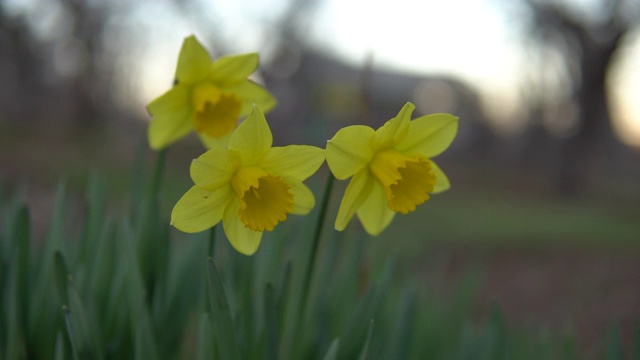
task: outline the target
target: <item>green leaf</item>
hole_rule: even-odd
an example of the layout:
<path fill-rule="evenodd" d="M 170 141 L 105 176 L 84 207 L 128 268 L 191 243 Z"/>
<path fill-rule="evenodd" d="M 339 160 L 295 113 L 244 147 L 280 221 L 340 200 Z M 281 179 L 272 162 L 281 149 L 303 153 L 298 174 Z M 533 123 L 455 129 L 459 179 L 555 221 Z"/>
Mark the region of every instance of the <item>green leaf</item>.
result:
<path fill-rule="evenodd" d="M 279 318 L 279 311 L 276 302 L 273 288 L 270 283 L 265 286 L 264 307 L 265 329 L 264 329 L 266 336 L 266 359 L 273 360 L 277 360 L 279 351 L 278 347 L 279 339 L 279 326 L 278 322 Z"/>
<path fill-rule="evenodd" d="M 64 336 L 60 331 L 57 334 L 56 338 L 54 355 L 54 359 L 57 360 L 65 360 L 67 357 L 65 353 Z"/>
<path fill-rule="evenodd" d="M 505 358 L 506 347 L 505 328 L 504 321 L 501 309 L 497 303 L 493 303 L 491 309 L 491 318 L 489 324 L 490 345 L 488 358 L 499 360 Z"/>
<path fill-rule="evenodd" d="M 28 282 L 30 274 L 29 257 L 31 240 L 30 229 L 30 219 L 28 210 L 25 206 L 21 206 L 14 221 L 13 232 L 14 246 L 17 252 L 16 257 L 17 261 L 16 265 L 17 271 L 16 275 L 18 296 L 20 300 L 23 304 L 28 304 L 29 300 L 28 296 Z M 22 323 L 26 318 L 26 306 L 23 305 L 20 316 Z"/>
<path fill-rule="evenodd" d="M 116 226 L 111 223 L 105 225 L 105 228 L 99 238 L 99 242 L 97 248 L 97 254 L 99 254 L 89 266 L 92 267 L 91 276 L 89 282 L 89 286 L 95 297 L 97 302 L 101 308 L 106 308 L 110 290 L 113 286 L 113 280 L 116 272 L 119 267 L 113 265 L 122 258 L 115 257 L 116 247 Z M 108 313 L 103 315 L 109 316 Z"/>
<path fill-rule="evenodd" d="M 52 261 L 55 250 L 62 250 L 62 241 L 64 237 L 64 216 L 66 213 L 66 203 L 65 199 L 66 195 L 66 187 L 64 181 L 61 181 L 58 185 L 56 192 L 53 216 L 44 247 L 43 260 L 48 263 Z M 51 280 L 47 277 L 42 279 L 48 282 Z M 44 267 L 43 273 L 46 273 L 46 265 Z"/>
<path fill-rule="evenodd" d="M 276 299 L 276 307 L 278 315 L 279 315 L 278 320 L 278 333 L 282 334 L 284 330 L 285 319 L 287 306 L 289 302 L 289 296 L 291 281 L 291 272 L 292 266 L 291 261 L 287 261 L 281 275 L 279 279 L 277 292 Z"/>
<path fill-rule="evenodd" d="M 71 350 L 74 360 L 79 360 L 78 350 L 78 346 L 76 345 L 76 341 L 75 332 L 70 314 L 69 308 L 67 305 L 63 305 L 62 309 L 64 314 L 66 332 L 71 346 Z"/>
<path fill-rule="evenodd" d="M 634 360 L 640 360 L 640 322 L 636 321 L 634 333 Z"/>
<path fill-rule="evenodd" d="M 387 355 L 387 358 L 391 358 L 406 359 L 410 358 L 411 348 L 411 344 L 414 333 L 413 329 L 417 314 L 416 307 L 416 296 L 415 291 L 404 291 L 399 307 L 396 311 L 397 315 L 395 327 L 390 335 L 391 337 L 389 343 L 390 344 Z"/>
<path fill-rule="evenodd" d="M 358 358 L 358 360 L 366 360 L 368 357 L 369 346 L 371 339 L 374 325 L 374 321 L 373 318 L 370 322 L 365 342 Z"/>
<path fill-rule="evenodd" d="M 82 359 L 103 359 L 103 351 L 99 337 L 99 331 L 98 324 L 96 320 L 95 313 L 90 312 L 87 305 L 81 298 L 72 281 L 70 282 L 67 289 L 69 294 L 69 305 L 65 311 L 65 316 L 69 317 L 75 333 L 73 335 L 75 341 L 78 356 Z M 70 332 L 70 340 L 72 338 Z"/>
<path fill-rule="evenodd" d="M 130 196 L 131 221 L 136 227 L 138 224 L 139 218 L 141 214 L 144 195 L 143 191 L 144 189 L 144 178 L 145 180 L 144 171 L 144 150 L 147 149 L 147 140 L 146 138 L 138 144 L 136 152 L 132 174 L 132 182 Z"/>
<path fill-rule="evenodd" d="M 607 334 L 606 351 L 606 359 L 611 360 L 620 360 L 624 359 L 624 353 L 622 343 L 620 325 L 617 323 L 611 326 Z"/>
<path fill-rule="evenodd" d="M 57 250 L 54 255 L 54 265 L 55 263 L 54 280 L 55 287 L 61 306 L 69 306 L 69 299 L 67 290 L 68 288 L 68 281 L 70 276 L 66 262 L 62 254 Z"/>
<path fill-rule="evenodd" d="M 6 304 L 6 308 L 1 310 L 6 312 L 7 323 L 6 327 L 8 334 L 6 341 L 6 347 L 4 353 L 5 359 L 13 359 L 26 358 L 26 352 L 24 347 L 25 335 L 24 329 L 20 317 L 22 300 L 19 295 L 19 287 L 17 266 L 14 266 L 10 263 L 7 288 L 8 290 L 6 294 L 2 294 Z"/>
<path fill-rule="evenodd" d="M 135 359 L 140 360 L 153 360 L 160 359 L 152 326 L 149 316 L 148 311 L 146 307 L 143 307 L 137 310 L 141 313 L 139 317 L 140 320 L 135 329 Z"/>
<path fill-rule="evenodd" d="M 53 216 L 46 240 L 43 244 L 41 250 L 31 254 L 31 272 L 37 276 L 32 276 L 33 284 L 30 290 L 28 325 L 30 332 L 30 338 L 37 342 L 37 354 L 50 354 L 55 351 L 56 339 L 51 333 L 52 329 L 58 328 L 61 324 L 60 309 L 61 301 L 58 303 L 52 302 L 51 295 L 60 293 L 56 287 L 55 271 L 55 252 L 62 249 L 62 242 L 65 237 L 63 232 L 64 228 L 65 202 L 65 183 L 61 181 L 58 186 L 56 192 Z"/>
<path fill-rule="evenodd" d="M 198 328 L 197 346 L 196 351 L 196 360 L 209 360 L 215 358 L 214 339 L 213 332 L 211 326 L 211 320 L 208 313 L 203 313 L 200 318 Z"/>
<path fill-rule="evenodd" d="M 78 259 L 78 263 L 87 264 L 91 264 L 99 254 L 98 249 L 99 241 L 104 229 L 106 202 L 106 186 L 105 179 L 101 176 L 94 172 L 90 176 L 87 193 L 87 200 L 88 214 L 85 222 L 85 226 L 83 234 L 83 240 L 80 244 L 81 247 Z"/>
<path fill-rule="evenodd" d="M 339 348 L 340 342 L 339 338 L 335 338 L 332 342 L 327 352 L 323 358 L 323 360 L 336 360 Z"/>
<path fill-rule="evenodd" d="M 239 351 L 235 336 L 235 332 L 228 302 L 219 274 L 212 259 L 208 259 L 208 295 L 211 314 L 212 326 L 219 354 L 222 359 L 236 360 L 239 359 Z"/>

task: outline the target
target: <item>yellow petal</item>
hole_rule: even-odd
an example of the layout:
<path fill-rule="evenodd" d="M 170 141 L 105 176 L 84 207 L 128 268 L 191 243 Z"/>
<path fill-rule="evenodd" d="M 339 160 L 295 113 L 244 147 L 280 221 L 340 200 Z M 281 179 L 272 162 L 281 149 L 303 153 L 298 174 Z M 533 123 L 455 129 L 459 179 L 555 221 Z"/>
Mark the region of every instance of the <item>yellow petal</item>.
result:
<path fill-rule="evenodd" d="M 312 210 L 315 205 L 315 199 L 314 195 L 310 189 L 305 185 L 301 182 L 293 179 L 289 179 L 288 182 L 291 187 L 289 190 L 293 195 L 294 199 L 294 205 L 293 209 L 291 213 L 298 215 L 306 215 Z"/>
<path fill-rule="evenodd" d="M 414 119 L 411 123 L 409 135 L 395 148 L 403 153 L 418 154 L 430 158 L 435 156 L 447 149 L 455 137 L 458 129 L 458 118 L 449 114 L 433 114 Z"/>
<path fill-rule="evenodd" d="M 171 218 L 171 224 L 178 229 L 184 232 L 193 233 L 203 231 L 216 225 L 222 218 L 225 207 L 234 194 L 229 186 L 222 187 L 214 191 L 207 190 L 196 186 L 194 186 L 184 194 L 182 198 L 177 202 L 172 211 Z"/>
<path fill-rule="evenodd" d="M 234 86 L 225 88 L 225 92 L 233 94 L 241 99 L 242 105 L 239 116 L 244 117 L 250 114 L 253 109 L 253 104 L 255 104 L 267 113 L 274 108 L 277 102 L 274 96 L 266 89 L 260 85 L 249 80 L 247 80 Z"/>
<path fill-rule="evenodd" d="M 229 183 L 234 173 L 242 164 L 240 156 L 236 151 L 219 148 L 211 149 L 192 161 L 190 168 L 190 175 L 195 184 L 201 187 L 213 190 Z"/>
<path fill-rule="evenodd" d="M 430 161 L 431 167 L 436 177 L 436 183 L 432 193 L 435 194 L 443 192 L 451 188 L 450 183 L 448 178 L 444 172 L 438 167 L 434 161 Z"/>
<path fill-rule="evenodd" d="M 384 188 L 377 181 L 373 186 L 368 196 L 363 204 L 357 209 L 357 214 L 365 230 L 372 236 L 376 236 L 382 232 L 391 222 L 396 214 L 387 207 L 387 197 Z"/>
<path fill-rule="evenodd" d="M 369 173 L 368 169 L 363 169 L 355 174 L 348 184 L 341 202 L 335 223 L 335 229 L 339 231 L 344 230 L 353 216 L 359 208 L 363 205 L 373 188 L 375 180 Z"/>
<path fill-rule="evenodd" d="M 176 74 L 176 78 L 179 84 L 186 83 L 192 83 L 200 81 L 204 79 L 210 71 L 212 64 L 210 57 L 205 48 L 197 40 L 194 35 L 192 35 L 184 39 L 180 52 L 177 65 Z"/>
<path fill-rule="evenodd" d="M 153 116 L 175 112 L 187 108 L 191 108 L 190 95 L 191 87 L 186 85 L 177 85 L 159 97 L 150 102 L 146 107 L 149 113 Z"/>
<path fill-rule="evenodd" d="M 240 207 L 240 203 L 238 199 L 234 198 L 229 203 L 224 212 L 223 219 L 223 226 L 226 236 L 233 247 L 239 252 L 245 255 L 253 255 L 259 246 L 263 232 L 253 231 L 246 227 L 245 224 L 240 221 L 238 214 Z"/>
<path fill-rule="evenodd" d="M 407 102 L 395 117 L 386 122 L 383 126 L 376 130 L 376 132 L 373 138 L 373 146 L 375 150 L 393 147 L 405 139 L 409 131 L 411 120 L 411 114 L 415 108 L 414 104 Z"/>
<path fill-rule="evenodd" d="M 148 130 L 148 139 L 152 149 L 158 150 L 185 136 L 194 128 L 191 119 L 193 113 L 189 101 L 189 91 L 188 87 L 182 86 L 176 86 L 161 96 L 150 103 L 147 107 L 152 117 Z"/>
<path fill-rule="evenodd" d="M 231 55 L 224 56 L 218 59 L 212 64 L 208 78 L 219 86 L 227 86 L 234 85 L 243 81 L 257 69 L 259 58 L 257 53 L 247 53 L 249 54 Z"/>
<path fill-rule="evenodd" d="M 234 132 L 229 143 L 229 149 L 234 149 L 242 154 L 244 166 L 251 166 L 257 164 L 271 147 L 273 139 L 272 134 L 262 111 L 256 106 L 250 116 L 241 123 Z"/>
<path fill-rule="evenodd" d="M 220 138 L 214 138 L 202 133 L 198 133 L 199 138 L 204 147 L 208 149 L 219 148 L 227 148 L 231 138 L 233 132 L 231 132 L 226 135 Z"/>
<path fill-rule="evenodd" d="M 283 177 L 290 177 L 300 181 L 305 180 L 317 171 L 324 161 L 324 150 L 318 147 L 303 145 L 290 145 L 283 147 L 274 147 L 268 150 L 263 159 L 261 160 L 260 165 L 266 172 L 276 174 Z"/>
<path fill-rule="evenodd" d="M 355 125 L 343 128 L 338 131 L 332 139 L 327 142 L 326 151 L 326 158 L 328 166 L 335 177 L 340 180 L 344 180 L 353 175 L 368 164 L 371 160 L 374 154 L 373 150 L 370 143 L 374 132 L 372 128 L 362 125 Z"/>

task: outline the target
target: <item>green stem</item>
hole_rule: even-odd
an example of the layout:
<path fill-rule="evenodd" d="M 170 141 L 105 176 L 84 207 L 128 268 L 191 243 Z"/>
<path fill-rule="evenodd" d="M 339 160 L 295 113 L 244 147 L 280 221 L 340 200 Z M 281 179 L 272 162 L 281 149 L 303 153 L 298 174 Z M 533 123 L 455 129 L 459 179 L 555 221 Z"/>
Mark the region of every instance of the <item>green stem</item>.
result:
<path fill-rule="evenodd" d="M 324 195 L 321 203 L 319 215 L 316 225 L 311 247 L 304 274 L 301 297 L 299 303 L 297 315 L 294 321 L 294 329 L 293 336 L 297 336 L 304 316 L 308 299 L 318 247 L 321 236 L 330 197 L 335 177 L 330 172 L 326 183 Z M 300 345 L 297 341 L 292 345 L 295 347 Z"/>
<path fill-rule="evenodd" d="M 302 297 L 301 307 L 299 311 L 303 311 L 307 301 L 311 282 L 317 250 L 321 236 L 324 223 L 326 216 L 330 196 L 334 181 L 334 177 L 330 172 L 326 185 L 323 199 L 321 204 L 320 211 L 314 234 L 311 250 L 307 263 L 303 286 L 304 291 Z"/>
<path fill-rule="evenodd" d="M 168 241 L 164 241 L 156 242 L 157 216 L 158 211 L 157 207 L 159 203 L 158 199 L 163 177 L 164 170 L 166 159 L 167 147 L 158 152 L 157 159 L 148 192 L 142 219 L 140 239 L 140 261 L 146 284 L 147 300 L 151 302 L 155 289 L 155 285 L 159 281 L 157 277 L 161 276 L 157 269 L 163 269 L 169 249 L 169 245 Z"/>
<path fill-rule="evenodd" d="M 158 194 L 162 181 L 166 159 L 167 148 L 159 150 L 154 172 L 150 189 L 150 199 L 151 199 Z"/>
<path fill-rule="evenodd" d="M 213 259 L 214 253 L 215 244 L 216 236 L 216 226 L 213 226 L 210 230 L 209 237 L 208 252 L 208 256 L 212 259 Z"/>

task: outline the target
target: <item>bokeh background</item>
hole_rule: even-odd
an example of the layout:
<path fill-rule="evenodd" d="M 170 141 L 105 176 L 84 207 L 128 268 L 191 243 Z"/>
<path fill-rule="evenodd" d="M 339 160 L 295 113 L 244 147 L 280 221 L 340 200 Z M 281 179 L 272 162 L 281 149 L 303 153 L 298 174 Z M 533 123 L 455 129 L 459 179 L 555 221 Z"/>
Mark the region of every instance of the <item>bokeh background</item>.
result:
<path fill-rule="evenodd" d="M 492 304 L 502 306 L 508 325 L 576 337 L 581 354 L 597 354 L 605 345 L 612 327 L 619 329 L 625 346 L 631 343 L 640 315 L 640 1 L 636 0 L 393 0 L 239 0 L 235 1 L 175 0 L 108 1 L 90 0 L 0 0 L 0 175 L 5 195 L 21 191 L 32 206 L 36 235 L 44 232 L 49 221 L 56 184 L 65 180 L 77 202 L 77 216 L 82 216 L 82 197 L 89 173 L 97 172 L 107 177 L 113 213 L 122 208 L 131 184 L 135 159 L 150 164 L 154 158 L 146 143 L 147 103 L 170 88 L 182 39 L 194 33 L 215 57 L 231 53 L 260 52 L 261 64 L 253 79 L 268 86 L 280 103 L 267 117 L 277 145 L 303 143 L 321 146 L 341 127 L 359 123 L 377 127 L 395 114 L 407 100 L 416 103 L 418 115 L 444 111 L 460 116 L 460 132 L 450 150 L 436 159 L 454 184 L 451 191 L 435 197 L 411 215 L 399 216 L 381 236 L 371 240 L 370 258 L 397 257 L 404 273 L 445 299 L 471 276 L 476 285 L 471 296 L 479 319 L 485 318 Z M 172 146 L 168 154 L 169 170 L 165 184 L 167 210 L 190 185 L 188 162 L 203 151 L 194 135 Z"/>

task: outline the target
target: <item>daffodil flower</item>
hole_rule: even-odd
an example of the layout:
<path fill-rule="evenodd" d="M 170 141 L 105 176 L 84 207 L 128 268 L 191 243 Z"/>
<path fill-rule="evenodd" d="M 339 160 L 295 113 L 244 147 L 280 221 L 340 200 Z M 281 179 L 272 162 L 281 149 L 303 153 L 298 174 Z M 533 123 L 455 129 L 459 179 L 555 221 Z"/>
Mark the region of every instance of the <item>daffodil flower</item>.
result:
<path fill-rule="evenodd" d="M 195 130 L 203 143 L 208 148 L 226 146 L 232 132 L 236 128 L 238 119 L 249 114 L 254 103 L 266 111 L 275 106 L 276 100 L 266 89 L 246 78 L 258 67 L 258 54 L 254 53 L 221 57 L 213 62 L 205 49 L 193 35 L 184 40 L 179 56 L 175 76 L 175 86 L 146 106 L 152 117 L 148 130 L 148 138 L 151 148 L 158 151 Z"/>
<path fill-rule="evenodd" d="M 352 177 L 343 196 L 335 223 L 336 230 L 343 231 L 353 216 L 357 214 L 365 230 L 372 235 L 378 235 L 390 224 L 396 213 L 406 214 L 415 210 L 417 206 L 428 200 L 431 194 L 442 192 L 450 188 L 449 180 L 444 173 L 431 159 L 445 150 L 453 140 L 457 132 L 458 125 L 457 118 L 448 114 L 437 114 L 420 117 L 411 121 L 411 115 L 415 107 L 412 103 L 407 103 L 396 116 L 376 130 L 364 125 L 349 126 L 342 129 L 327 143 L 326 158 L 328 166 L 337 179 L 342 180 Z"/>
<path fill-rule="evenodd" d="M 283 147 L 272 147 L 272 133 L 261 110 L 256 106 L 250 116 L 240 124 L 232 134 L 227 148 L 212 148 L 193 161 L 190 168 L 190 175 L 195 184 L 176 204 L 171 215 L 172 225 L 182 231 L 189 233 L 204 231 L 222 221 L 224 230 L 232 246 L 239 252 L 246 255 L 251 255 L 257 250 L 264 230 L 271 231 L 278 223 L 287 219 L 288 214 L 305 215 L 315 206 L 315 199 L 313 194 L 303 181 L 316 172 L 324 161 L 324 149 L 303 145 L 291 145 Z"/>

